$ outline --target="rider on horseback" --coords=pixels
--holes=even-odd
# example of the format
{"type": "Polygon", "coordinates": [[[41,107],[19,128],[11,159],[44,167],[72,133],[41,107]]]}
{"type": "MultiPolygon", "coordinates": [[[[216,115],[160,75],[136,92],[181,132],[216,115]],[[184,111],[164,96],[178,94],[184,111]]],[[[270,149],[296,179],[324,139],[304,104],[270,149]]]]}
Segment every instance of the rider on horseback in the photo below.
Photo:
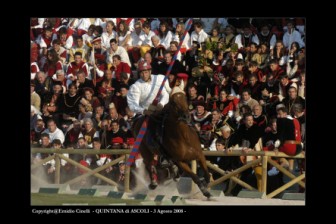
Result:
{"type": "Polygon", "coordinates": [[[138,67],[138,71],[140,75],[140,79],[135,82],[130,88],[127,95],[127,99],[128,105],[131,111],[142,114],[146,115],[151,116],[150,124],[157,127],[155,128],[149,128],[151,144],[153,147],[159,150],[161,154],[165,154],[161,146],[162,141],[161,137],[163,132],[162,130],[163,125],[162,125],[164,118],[164,114],[161,112],[164,106],[168,103],[169,99],[169,93],[172,92],[168,82],[165,83],[161,96],[159,98],[157,106],[152,104],[158,92],[162,82],[164,78],[164,76],[160,74],[156,75],[151,74],[151,65],[145,61],[140,61],[138,67]]]}

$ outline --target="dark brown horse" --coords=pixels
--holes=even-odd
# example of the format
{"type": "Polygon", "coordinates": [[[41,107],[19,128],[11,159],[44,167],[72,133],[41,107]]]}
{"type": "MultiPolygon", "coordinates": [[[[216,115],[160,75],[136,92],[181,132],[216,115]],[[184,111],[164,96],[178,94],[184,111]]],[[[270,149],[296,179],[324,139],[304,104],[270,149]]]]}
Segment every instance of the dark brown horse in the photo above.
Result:
{"type": "MultiPolygon", "coordinates": [[[[204,196],[209,198],[211,195],[207,189],[207,184],[209,183],[210,179],[209,173],[206,164],[206,160],[202,151],[200,140],[195,130],[193,129],[187,124],[186,119],[189,115],[187,100],[184,92],[177,92],[171,96],[168,104],[162,109],[166,116],[164,123],[163,140],[162,144],[164,148],[164,151],[170,159],[176,163],[183,171],[191,177],[194,182],[198,185],[204,196]],[[200,165],[204,172],[204,179],[201,180],[197,175],[193,173],[189,165],[192,160],[196,160],[200,165]]],[[[149,188],[154,189],[158,186],[157,181],[156,169],[153,161],[154,157],[154,153],[159,154],[161,153],[157,150],[153,150],[148,145],[144,139],[149,135],[150,130],[147,131],[139,148],[141,154],[146,168],[149,173],[151,181],[149,188]]],[[[133,123],[133,131],[136,137],[145,118],[144,116],[133,123]]],[[[149,122],[148,129],[151,129],[149,122]]]]}

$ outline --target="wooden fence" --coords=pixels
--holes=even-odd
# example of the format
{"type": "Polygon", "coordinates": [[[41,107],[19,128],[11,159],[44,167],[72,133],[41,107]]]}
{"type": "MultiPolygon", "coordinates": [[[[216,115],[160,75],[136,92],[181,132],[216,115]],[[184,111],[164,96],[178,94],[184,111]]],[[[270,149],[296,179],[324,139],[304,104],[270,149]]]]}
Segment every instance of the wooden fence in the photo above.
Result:
{"type": "MultiPolygon", "coordinates": [[[[30,153],[42,153],[53,154],[37,163],[31,165],[31,170],[32,170],[50,160],[55,159],[55,183],[60,184],[60,158],[75,166],[86,171],[87,172],[64,183],[65,184],[73,184],[89,176],[93,175],[111,185],[117,186],[118,184],[110,179],[98,173],[99,172],[117,163],[122,160],[126,161],[131,151],[132,150],[123,150],[119,149],[109,150],[104,149],[99,150],[89,149],[56,149],[36,148],[32,148],[30,153]],[[120,157],[93,170],[90,169],[73,160],[62,155],[63,153],[74,154],[97,154],[120,155],[120,157]]],[[[297,183],[302,187],[305,188],[305,182],[301,181],[305,178],[305,173],[298,176],[296,176],[271,159],[271,157],[279,157],[291,159],[303,159],[306,157],[302,153],[295,156],[289,156],[281,152],[277,153],[265,151],[252,151],[245,153],[240,150],[235,150],[231,152],[207,151],[203,151],[205,156],[255,156],[260,157],[255,160],[250,161],[241,167],[231,172],[227,172],[221,169],[207,161],[207,166],[211,169],[223,175],[209,184],[209,187],[216,185],[230,178],[233,181],[249,190],[256,190],[256,189],[234,176],[251,167],[260,166],[262,167],[261,182],[261,186],[258,190],[266,194],[267,184],[267,164],[269,163],[275,167],[285,175],[292,179],[292,180],[267,195],[267,198],[271,198],[297,183]]],[[[124,192],[130,192],[129,182],[130,178],[130,167],[127,166],[125,171],[124,192]]],[[[33,179],[40,179],[34,175],[31,174],[33,179]]],[[[193,170],[195,171],[195,166],[193,170]]]]}

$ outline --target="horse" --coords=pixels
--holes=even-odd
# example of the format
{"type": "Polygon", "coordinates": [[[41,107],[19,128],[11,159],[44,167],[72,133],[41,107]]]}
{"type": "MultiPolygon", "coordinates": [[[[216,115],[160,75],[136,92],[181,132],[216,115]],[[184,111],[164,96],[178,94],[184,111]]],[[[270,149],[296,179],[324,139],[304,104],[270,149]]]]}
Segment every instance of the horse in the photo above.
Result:
{"type": "MultiPolygon", "coordinates": [[[[164,120],[163,135],[161,147],[170,160],[171,160],[188,175],[192,178],[193,182],[197,184],[204,196],[208,198],[212,196],[211,195],[207,188],[210,181],[210,177],[206,163],[206,160],[202,150],[200,141],[195,129],[191,128],[188,124],[187,119],[190,118],[187,100],[185,93],[181,91],[174,93],[174,88],[173,90],[168,103],[163,108],[162,112],[166,118],[164,120]],[[201,168],[204,172],[204,178],[200,178],[193,172],[188,164],[188,163],[195,159],[200,165],[201,168]]],[[[150,130],[148,130],[145,135],[139,147],[139,151],[143,157],[143,161],[150,177],[151,182],[149,185],[149,189],[154,189],[158,186],[155,166],[153,162],[154,158],[154,154],[161,154],[159,149],[153,149],[145,140],[150,134],[150,130]]],[[[142,124],[145,119],[145,116],[141,116],[132,124],[132,129],[134,136],[137,136],[140,130],[142,124]]],[[[150,128],[150,123],[149,121],[148,128],[150,128]]]]}

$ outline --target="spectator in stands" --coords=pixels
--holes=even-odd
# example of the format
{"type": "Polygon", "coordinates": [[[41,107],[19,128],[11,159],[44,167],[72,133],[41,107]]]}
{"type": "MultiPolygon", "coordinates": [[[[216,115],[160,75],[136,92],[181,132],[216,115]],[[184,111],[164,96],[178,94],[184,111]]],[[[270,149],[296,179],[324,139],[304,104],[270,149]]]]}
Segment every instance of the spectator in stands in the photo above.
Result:
{"type": "Polygon", "coordinates": [[[208,34],[203,30],[203,26],[201,22],[199,21],[197,21],[193,23],[194,27],[194,31],[191,34],[191,39],[190,37],[191,43],[192,45],[193,43],[193,41],[197,41],[200,45],[203,41],[204,43],[208,37],[208,34]]]}
{"type": "Polygon", "coordinates": [[[101,105],[99,99],[95,96],[94,95],[94,91],[93,89],[89,87],[85,87],[83,90],[84,94],[82,100],[81,98],[81,102],[85,107],[88,104],[90,104],[93,110],[95,110],[95,108],[101,105]]]}
{"type": "MultiPolygon", "coordinates": [[[[170,51],[166,51],[164,54],[164,62],[163,62],[160,64],[158,69],[159,69],[158,73],[161,74],[165,75],[172,61],[173,55],[174,54],[170,51]]],[[[176,76],[179,73],[184,73],[185,71],[184,67],[180,61],[176,60],[171,70],[170,74],[172,74],[176,76]]]]}
{"type": "Polygon", "coordinates": [[[249,49],[246,53],[245,62],[248,66],[249,64],[249,63],[253,61],[257,63],[257,65],[258,67],[261,63],[261,57],[259,53],[259,45],[255,44],[257,43],[252,42],[249,46],[249,49]]]}
{"type": "Polygon", "coordinates": [[[66,128],[78,117],[79,113],[79,107],[81,95],[77,94],[77,86],[74,84],[70,84],[68,93],[62,95],[60,99],[60,112],[62,112],[62,120],[61,118],[62,128],[66,128]]]}
{"type": "Polygon", "coordinates": [[[118,38],[118,45],[125,48],[127,51],[131,44],[132,40],[131,39],[131,32],[129,31],[129,27],[127,23],[125,21],[121,21],[118,25],[118,30],[117,34],[118,38]]]}
{"type": "Polygon", "coordinates": [[[90,77],[88,77],[88,72],[89,71],[87,63],[84,62],[82,54],[80,52],[76,52],[74,61],[70,63],[67,70],[67,75],[66,77],[68,80],[67,86],[68,85],[77,79],[79,78],[77,76],[79,72],[83,72],[85,76],[83,77],[87,77],[90,79],[92,78],[90,77]]]}
{"type": "MultiPolygon", "coordinates": [[[[250,89],[251,93],[251,97],[256,100],[258,101],[260,99],[261,95],[261,85],[256,74],[254,73],[253,73],[249,75],[249,83],[244,87],[250,89]]],[[[258,67],[254,65],[256,69],[258,67]]]]}
{"type": "Polygon", "coordinates": [[[38,119],[36,122],[33,130],[31,130],[31,144],[37,144],[41,138],[41,135],[42,133],[45,129],[44,123],[42,119],[38,119]]]}
{"type": "Polygon", "coordinates": [[[92,80],[89,79],[85,77],[85,72],[83,70],[79,70],[76,75],[77,77],[77,79],[75,83],[78,88],[78,93],[79,95],[83,95],[84,94],[84,90],[85,88],[89,88],[94,89],[94,85],[92,81],[92,80]]]}
{"type": "MultiPolygon", "coordinates": [[[[252,98],[251,94],[251,90],[247,88],[242,91],[242,97],[239,103],[238,104],[238,108],[240,109],[243,105],[247,105],[250,107],[251,111],[255,105],[259,105],[258,101],[252,98]]],[[[236,120],[240,120],[242,115],[238,109],[235,113],[236,120]]]]}
{"type": "Polygon", "coordinates": [[[268,44],[266,45],[270,47],[270,49],[273,49],[276,43],[276,36],[272,31],[271,33],[270,28],[268,24],[264,23],[265,24],[262,24],[260,28],[260,32],[258,34],[258,38],[260,42],[260,46],[262,44],[268,44]]]}
{"type": "Polygon", "coordinates": [[[49,134],[49,138],[51,142],[52,141],[56,139],[60,140],[61,144],[62,142],[62,145],[65,139],[64,134],[56,125],[56,123],[54,119],[49,119],[47,123],[47,128],[46,130],[42,132],[42,134],[45,133],[49,134]]]}
{"type": "Polygon", "coordinates": [[[86,62],[87,55],[88,51],[88,48],[86,44],[84,44],[83,38],[84,34],[83,36],[78,36],[76,39],[76,46],[73,46],[69,51],[69,56],[70,54],[69,61],[70,63],[74,61],[75,60],[74,57],[76,52],[81,52],[82,56],[84,62],[86,62]]]}
{"type": "Polygon", "coordinates": [[[287,59],[286,48],[284,46],[283,42],[280,40],[278,40],[275,45],[275,49],[271,49],[270,56],[271,54],[271,59],[275,59],[278,63],[279,66],[284,67],[282,66],[286,65],[287,59]]]}
{"type": "Polygon", "coordinates": [[[53,92],[51,93],[49,93],[44,96],[42,110],[43,116],[42,116],[44,120],[48,120],[50,118],[54,118],[58,125],[60,124],[59,117],[59,112],[61,99],[60,97],[62,94],[63,90],[62,86],[60,82],[54,82],[53,88],[53,92]]]}
{"type": "Polygon", "coordinates": [[[275,59],[271,59],[273,60],[270,60],[269,64],[271,71],[274,80],[280,80],[280,76],[285,74],[284,70],[279,66],[279,62],[275,59]]]}
{"type": "Polygon", "coordinates": [[[121,60],[121,56],[116,54],[112,57],[113,59],[113,63],[111,68],[110,69],[112,70],[112,74],[113,74],[117,82],[121,83],[121,73],[126,73],[130,78],[131,73],[131,69],[129,65],[121,60]]]}
{"type": "Polygon", "coordinates": [[[173,36],[172,32],[170,31],[168,27],[168,23],[165,21],[161,21],[160,24],[158,34],[158,36],[160,40],[160,44],[166,48],[164,49],[168,49],[172,40],[173,36]]]}
{"type": "Polygon", "coordinates": [[[255,124],[261,128],[263,130],[265,130],[267,126],[267,117],[261,113],[263,112],[262,107],[261,105],[255,105],[252,110],[253,114],[253,119],[255,124]]]}
{"type": "Polygon", "coordinates": [[[95,129],[99,131],[101,130],[101,124],[102,120],[107,118],[108,114],[105,112],[104,111],[104,107],[102,106],[97,106],[94,111],[94,114],[92,115],[92,119],[94,126],[95,129]]]}
{"type": "Polygon", "coordinates": [[[284,33],[283,38],[283,42],[285,47],[289,49],[290,49],[291,45],[293,42],[297,42],[301,48],[305,46],[305,44],[302,39],[301,36],[300,32],[299,32],[295,29],[295,25],[293,20],[288,20],[287,25],[287,32],[284,33]]]}
{"type": "MultiPolygon", "coordinates": [[[[110,48],[110,44],[112,39],[116,40],[117,36],[117,33],[113,29],[115,25],[113,21],[107,21],[106,24],[106,32],[103,32],[101,36],[102,40],[102,46],[104,50],[108,50],[106,49],[110,48]]],[[[115,43],[117,44],[116,41],[115,43]]]]}
{"type": "Polygon", "coordinates": [[[120,128],[119,123],[117,120],[113,120],[111,123],[111,132],[110,130],[107,134],[107,143],[114,149],[125,149],[127,148],[126,137],[126,133],[120,128]]]}
{"type": "MultiPolygon", "coordinates": [[[[37,72],[36,77],[35,86],[35,90],[40,96],[42,101],[44,98],[44,97],[47,93],[52,91],[53,83],[51,78],[46,75],[43,71],[39,71],[41,72],[37,72]]],[[[42,104],[43,106],[43,101],[42,104]]]]}
{"type": "Polygon", "coordinates": [[[79,135],[81,131],[81,123],[80,121],[76,119],[77,120],[73,120],[73,122],[71,126],[69,126],[68,130],[65,135],[64,147],[65,146],[67,148],[76,148],[77,140],[78,142],[79,135]]]}
{"type": "Polygon", "coordinates": [[[296,86],[297,85],[293,85],[288,88],[288,95],[287,97],[283,99],[282,103],[287,107],[291,116],[294,116],[294,112],[292,107],[293,107],[294,104],[300,104],[304,111],[305,107],[305,99],[304,99],[300,96],[298,96],[298,92],[296,86]]]}
{"type": "Polygon", "coordinates": [[[121,59],[122,62],[127,63],[130,67],[131,65],[130,60],[126,50],[122,47],[118,46],[117,41],[117,40],[113,38],[113,39],[110,40],[110,44],[108,49],[106,50],[107,54],[107,63],[109,64],[113,64],[113,56],[115,55],[119,55],[121,59]]]}
{"type": "Polygon", "coordinates": [[[54,49],[57,54],[60,61],[61,61],[62,65],[65,64],[65,63],[67,59],[67,51],[63,46],[62,48],[62,43],[60,39],[56,39],[52,41],[52,49],[54,49]]]}
{"type": "Polygon", "coordinates": [[[84,128],[79,135],[79,138],[82,137],[85,139],[88,147],[92,148],[92,146],[93,138],[98,137],[99,137],[99,132],[93,127],[93,123],[91,119],[89,118],[87,118],[83,120],[84,128]]]}
{"type": "MultiPolygon", "coordinates": [[[[288,155],[296,155],[300,153],[303,149],[303,145],[301,137],[301,129],[299,121],[295,118],[291,117],[288,113],[288,109],[285,107],[281,107],[277,109],[277,136],[278,138],[275,143],[275,147],[274,151],[279,152],[283,152],[288,155]]],[[[294,166],[294,160],[289,158],[289,170],[293,172],[294,166]]]]}
{"type": "Polygon", "coordinates": [[[58,70],[62,70],[63,68],[63,63],[60,59],[59,56],[55,50],[56,49],[49,49],[47,55],[47,62],[44,64],[43,69],[43,70],[48,77],[52,78],[56,72],[58,70]]]}
{"type": "Polygon", "coordinates": [[[31,105],[34,106],[39,112],[41,109],[41,98],[35,91],[35,82],[31,81],[30,86],[30,91],[31,95],[30,97],[31,101],[31,105]]]}

